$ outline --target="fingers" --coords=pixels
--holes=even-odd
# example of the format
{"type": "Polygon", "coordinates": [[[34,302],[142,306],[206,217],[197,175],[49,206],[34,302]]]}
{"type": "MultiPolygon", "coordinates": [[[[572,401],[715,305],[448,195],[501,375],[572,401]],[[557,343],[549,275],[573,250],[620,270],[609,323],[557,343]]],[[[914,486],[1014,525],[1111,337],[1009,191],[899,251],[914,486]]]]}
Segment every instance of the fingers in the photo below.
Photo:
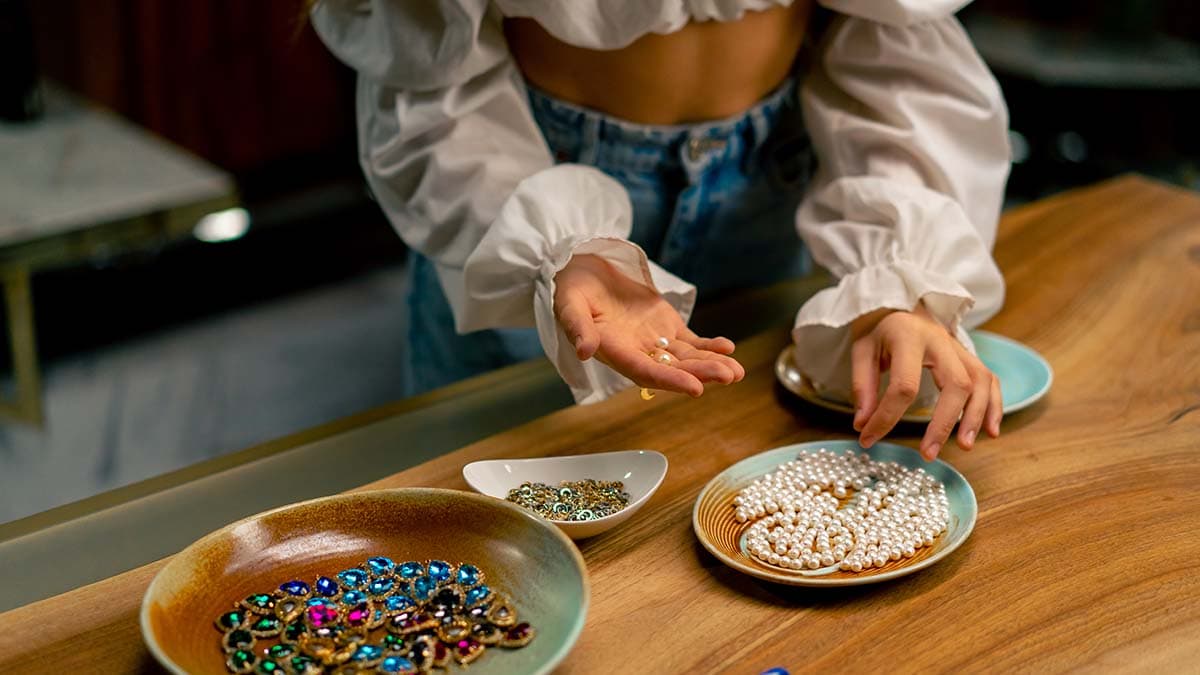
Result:
{"type": "Polygon", "coordinates": [[[600,337],[592,316],[590,306],[583,294],[574,293],[567,295],[566,301],[556,307],[556,312],[559,322],[568,338],[575,347],[577,356],[581,361],[585,361],[593,356],[599,347],[600,337]]]}
{"type": "Polygon", "coordinates": [[[680,368],[660,363],[632,345],[619,344],[605,347],[600,356],[604,362],[642,387],[678,392],[697,397],[703,393],[703,384],[691,373],[680,368]]]}
{"type": "Polygon", "coordinates": [[[854,397],[855,409],[853,428],[857,431],[861,431],[865,423],[874,411],[877,403],[879,384],[879,362],[878,343],[868,335],[853,342],[851,353],[852,377],[852,389],[854,397]]]}
{"type": "Polygon", "coordinates": [[[696,348],[684,341],[677,340],[670,343],[667,349],[677,360],[674,365],[694,374],[703,381],[711,381],[729,384],[742,380],[745,375],[744,367],[734,359],[728,356],[696,348]]]}
{"type": "Polygon", "coordinates": [[[718,354],[727,355],[734,353],[735,349],[735,344],[730,340],[724,337],[708,338],[704,338],[699,336],[684,325],[678,332],[678,339],[687,343],[696,348],[718,354]]]}
{"type": "Polygon", "coordinates": [[[963,363],[948,344],[941,343],[928,346],[933,360],[931,370],[940,392],[932,417],[920,446],[920,452],[927,461],[933,461],[947,441],[967,402],[972,393],[972,380],[963,363]]]}
{"type": "Polygon", "coordinates": [[[957,438],[958,445],[965,450],[969,450],[973,448],[979,431],[990,408],[993,389],[994,376],[979,360],[972,357],[966,364],[970,370],[971,388],[971,393],[959,423],[957,438]]]}
{"type": "Polygon", "coordinates": [[[993,375],[991,382],[991,394],[985,419],[985,427],[989,435],[994,438],[1000,437],[1000,425],[1003,415],[1003,403],[1001,386],[998,378],[993,375]]]}
{"type": "Polygon", "coordinates": [[[920,342],[914,341],[898,341],[891,346],[889,384],[878,405],[863,426],[860,433],[860,444],[867,449],[893,428],[914,400],[919,390],[923,353],[920,342]]]}

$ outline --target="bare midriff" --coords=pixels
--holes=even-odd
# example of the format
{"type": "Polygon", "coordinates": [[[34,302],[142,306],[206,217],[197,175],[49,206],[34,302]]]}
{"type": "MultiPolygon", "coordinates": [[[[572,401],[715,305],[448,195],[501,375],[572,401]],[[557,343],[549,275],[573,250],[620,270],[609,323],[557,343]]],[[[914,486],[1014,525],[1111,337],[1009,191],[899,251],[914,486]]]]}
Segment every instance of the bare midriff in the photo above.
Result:
{"type": "Polygon", "coordinates": [[[622,49],[594,50],[573,46],[558,40],[532,19],[506,19],[505,32],[516,63],[529,83],[553,96],[633,122],[658,125],[684,124],[725,118],[744,112],[780,85],[788,75],[807,30],[811,5],[808,0],[797,0],[791,6],[746,13],[740,20],[727,22],[692,22],[670,35],[647,34],[622,49]]]}

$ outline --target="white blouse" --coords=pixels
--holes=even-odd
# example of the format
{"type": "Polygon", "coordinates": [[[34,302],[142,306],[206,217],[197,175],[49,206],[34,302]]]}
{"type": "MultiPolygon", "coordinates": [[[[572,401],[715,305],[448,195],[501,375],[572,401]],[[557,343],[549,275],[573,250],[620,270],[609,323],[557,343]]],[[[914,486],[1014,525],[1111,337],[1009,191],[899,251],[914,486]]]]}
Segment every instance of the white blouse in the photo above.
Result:
{"type": "MultiPolygon", "coordinates": [[[[593,167],[555,163],[530,112],[521,76],[509,54],[499,21],[506,16],[532,17],[559,40],[585,48],[617,49],[648,33],[672,33],[691,21],[738,19],[745,12],[791,3],[783,0],[321,0],[312,14],[313,24],[330,50],[359,73],[357,99],[361,162],[372,191],[407,245],[433,259],[460,333],[487,328],[536,326],[544,349],[580,404],[601,400],[632,383],[595,359],[582,363],[553,316],[554,277],[576,253],[602,256],[630,278],[654,287],[687,321],[694,306],[696,288],[653,263],[629,240],[633,210],[622,185],[593,167]]],[[[800,307],[793,329],[798,365],[818,386],[834,396],[850,399],[849,322],[877,308],[913,309],[920,301],[971,350],[965,328],[980,324],[1001,308],[1004,282],[990,255],[1009,166],[1006,109],[998,86],[952,14],[969,0],[818,0],[840,14],[827,31],[818,60],[804,77],[801,94],[805,122],[819,160],[819,170],[796,216],[796,227],[815,259],[841,280],[800,307]]]]}

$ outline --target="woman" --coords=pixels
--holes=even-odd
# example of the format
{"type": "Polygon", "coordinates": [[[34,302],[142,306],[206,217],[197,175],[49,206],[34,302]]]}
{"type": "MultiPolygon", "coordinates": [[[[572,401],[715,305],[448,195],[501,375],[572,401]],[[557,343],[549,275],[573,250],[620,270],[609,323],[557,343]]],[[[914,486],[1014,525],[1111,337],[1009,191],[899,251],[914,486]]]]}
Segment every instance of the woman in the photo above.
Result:
{"type": "Polygon", "coordinates": [[[937,455],[961,415],[957,443],[968,450],[981,429],[998,436],[1001,408],[998,382],[974,355],[964,327],[980,323],[1000,308],[1004,283],[990,255],[1008,166],[1007,116],[998,87],[953,16],[964,0],[819,0],[833,20],[821,22],[809,0],[440,0],[321,0],[312,11],[313,24],[331,50],[357,71],[362,165],[379,202],[412,251],[410,314],[415,382],[423,389],[535,355],[540,344],[580,402],[597,401],[631,384],[701,396],[705,382],[733,383],[744,375],[728,339],[699,337],[685,327],[697,295],[792,277],[805,271],[806,252],[840,279],[800,308],[794,330],[798,366],[824,391],[856,402],[855,427],[866,447],[889,431],[915,399],[938,397],[921,449],[927,459],[937,455]],[[821,33],[810,60],[801,47],[821,33]],[[810,151],[817,157],[817,174],[808,172],[810,151]],[[880,397],[881,372],[890,376],[880,397]]]}

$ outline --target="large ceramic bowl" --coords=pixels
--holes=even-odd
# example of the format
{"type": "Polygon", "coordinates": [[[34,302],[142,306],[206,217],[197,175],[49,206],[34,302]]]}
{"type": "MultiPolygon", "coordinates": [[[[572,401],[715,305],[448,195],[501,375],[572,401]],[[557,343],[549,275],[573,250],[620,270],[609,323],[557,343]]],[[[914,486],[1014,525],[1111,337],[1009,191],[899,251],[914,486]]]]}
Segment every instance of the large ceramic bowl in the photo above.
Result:
{"type": "Polygon", "coordinates": [[[487,584],[510,597],[521,621],[528,621],[538,633],[531,643],[520,649],[491,648],[468,667],[476,675],[504,673],[547,673],[566,656],[583,627],[590,593],[585,564],[572,542],[548,522],[509,503],[462,491],[416,488],[346,494],[314,500],[273,510],[236,522],[200,539],[172,559],[153,580],[143,600],[140,623],[147,646],[160,663],[173,673],[216,674],[227,672],[220,634],[213,621],[247,595],[275,589],[292,578],[311,582],[319,575],[332,576],[373,556],[387,556],[396,561],[444,560],[454,564],[471,562],[485,572],[487,584]]]}
{"type": "Polygon", "coordinates": [[[629,505],[614,514],[593,520],[581,521],[551,521],[573,539],[582,539],[600,534],[621,524],[633,516],[649,499],[661,484],[667,472],[668,460],[661,453],[649,450],[629,450],[571,456],[519,459],[484,460],[468,464],[463,470],[464,479],[475,491],[504,500],[510,491],[525,482],[559,485],[563,481],[579,481],[587,478],[603,481],[621,481],[629,498],[629,505]]]}

